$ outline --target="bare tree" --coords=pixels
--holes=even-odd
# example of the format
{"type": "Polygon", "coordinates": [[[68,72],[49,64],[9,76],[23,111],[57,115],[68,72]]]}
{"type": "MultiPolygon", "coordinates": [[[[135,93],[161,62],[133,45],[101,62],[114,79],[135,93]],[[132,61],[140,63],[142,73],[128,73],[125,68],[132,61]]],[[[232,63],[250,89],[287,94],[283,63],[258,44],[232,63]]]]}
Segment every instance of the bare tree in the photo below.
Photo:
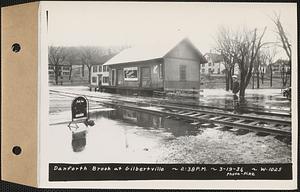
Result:
{"type": "Polygon", "coordinates": [[[255,58],[253,70],[253,76],[252,74],[253,82],[253,90],[254,88],[254,80],[256,76],[256,88],[259,89],[260,87],[260,70],[262,63],[262,53],[261,55],[260,51],[257,53],[257,57],[255,58]]]}
{"type": "Polygon", "coordinates": [[[232,56],[232,63],[237,63],[239,67],[240,77],[240,93],[239,93],[241,101],[244,101],[245,91],[247,87],[254,71],[254,64],[258,53],[264,44],[262,40],[266,30],[266,28],[264,28],[263,32],[259,35],[257,29],[255,29],[252,31],[246,30],[242,32],[238,31],[234,33],[228,30],[225,31],[225,34],[221,35],[217,42],[226,42],[225,45],[227,46],[219,46],[218,50],[224,54],[232,56]]]}
{"type": "MultiPolygon", "coordinates": [[[[261,84],[264,84],[264,76],[266,71],[267,61],[268,59],[266,54],[262,48],[258,53],[256,59],[254,63],[254,72],[256,79],[256,88],[260,88],[260,81],[261,79],[261,84]]],[[[253,76],[253,82],[254,80],[254,74],[253,76]]],[[[254,81],[253,83],[253,89],[254,87],[254,81]]]]}
{"type": "Polygon", "coordinates": [[[291,45],[288,39],[287,33],[284,29],[280,20],[280,16],[279,14],[275,14],[274,18],[272,19],[274,23],[276,26],[276,32],[279,39],[281,43],[281,46],[284,50],[289,60],[290,63],[291,61],[291,53],[292,55],[291,49],[291,45]]]}
{"type": "Polygon", "coordinates": [[[103,47],[80,47],[79,56],[82,63],[82,64],[88,68],[88,75],[89,83],[91,83],[91,74],[92,66],[102,64],[101,61],[103,60],[102,57],[105,56],[109,56],[107,55],[112,54],[113,51],[108,51],[110,50],[103,47]]]}
{"type": "Polygon", "coordinates": [[[60,47],[50,46],[48,49],[48,61],[50,66],[53,66],[53,68],[55,79],[55,83],[57,86],[58,82],[58,78],[61,77],[61,69],[63,64],[66,60],[68,56],[68,55],[65,48],[64,47],[60,47]]]}
{"type": "Polygon", "coordinates": [[[266,49],[262,50],[263,60],[267,66],[268,70],[269,70],[270,80],[270,87],[272,87],[273,75],[273,65],[275,57],[278,52],[275,46],[271,48],[270,47],[266,49]]]}
{"type": "Polygon", "coordinates": [[[287,77],[289,73],[289,75],[290,85],[291,83],[291,57],[292,55],[291,46],[290,42],[288,38],[287,32],[283,27],[280,18],[280,14],[276,14],[276,12],[274,16],[272,19],[276,27],[276,33],[280,42],[280,48],[281,46],[284,50],[288,58],[288,64],[289,66],[287,70],[285,67],[281,68],[281,77],[283,82],[283,86],[286,86],[287,81],[285,81],[289,78],[287,77]]]}
{"type": "Polygon", "coordinates": [[[234,72],[234,67],[235,63],[234,62],[234,58],[231,52],[232,44],[232,40],[230,34],[230,30],[223,27],[219,29],[219,31],[216,43],[217,43],[216,51],[220,53],[224,61],[226,80],[226,91],[229,91],[231,88],[232,90],[232,76],[234,72]]]}
{"type": "Polygon", "coordinates": [[[260,60],[261,66],[259,68],[259,73],[262,85],[263,83],[264,85],[264,79],[266,71],[267,62],[267,58],[268,59],[266,54],[262,51],[261,52],[260,56],[260,60]]]}
{"type": "Polygon", "coordinates": [[[286,87],[288,80],[288,75],[290,74],[290,70],[289,61],[283,60],[278,60],[278,61],[280,65],[279,64],[280,75],[282,82],[282,87],[286,87]]]}
{"type": "Polygon", "coordinates": [[[69,80],[72,80],[72,76],[73,66],[78,62],[76,62],[78,55],[77,57],[78,53],[78,50],[74,47],[70,47],[66,48],[67,53],[68,51],[68,56],[66,60],[69,64],[70,68],[69,69],[69,80]]]}

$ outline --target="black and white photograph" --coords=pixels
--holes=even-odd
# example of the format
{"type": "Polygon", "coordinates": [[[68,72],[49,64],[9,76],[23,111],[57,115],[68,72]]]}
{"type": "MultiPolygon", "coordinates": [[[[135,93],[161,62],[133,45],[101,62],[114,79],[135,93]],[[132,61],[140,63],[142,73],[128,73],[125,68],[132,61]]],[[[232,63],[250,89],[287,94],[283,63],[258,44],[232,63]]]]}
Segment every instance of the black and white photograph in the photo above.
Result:
{"type": "MultiPolygon", "coordinates": [[[[197,177],[197,169],[210,171],[224,167],[226,174],[223,179],[243,179],[246,174],[246,179],[256,179],[256,168],[246,171],[240,171],[235,165],[262,165],[271,166],[272,171],[279,175],[277,179],[292,179],[292,164],[295,160],[295,150],[292,146],[297,142],[293,117],[293,105],[297,88],[296,84],[297,58],[296,4],[288,3],[210,3],[190,2],[56,2],[45,7],[47,51],[47,79],[48,100],[44,103],[48,108],[48,126],[43,128],[43,148],[47,164],[57,163],[49,166],[49,170],[63,174],[64,170],[84,170],[90,167],[77,164],[132,165],[124,168],[133,171],[146,171],[155,165],[174,165],[174,172],[181,169],[195,173],[193,180],[206,180],[201,176],[197,177]],[[289,167],[281,178],[280,170],[289,167]],[[235,171],[227,170],[230,164],[235,171]]],[[[104,167],[91,166],[92,171],[111,170],[110,166],[104,167]]],[[[154,167],[157,172],[164,167],[154,167]]],[[[176,179],[187,179],[179,175],[176,179]]],[[[272,176],[265,178],[273,180],[272,176]]],[[[174,179],[170,176],[166,179],[174,179]]]]}

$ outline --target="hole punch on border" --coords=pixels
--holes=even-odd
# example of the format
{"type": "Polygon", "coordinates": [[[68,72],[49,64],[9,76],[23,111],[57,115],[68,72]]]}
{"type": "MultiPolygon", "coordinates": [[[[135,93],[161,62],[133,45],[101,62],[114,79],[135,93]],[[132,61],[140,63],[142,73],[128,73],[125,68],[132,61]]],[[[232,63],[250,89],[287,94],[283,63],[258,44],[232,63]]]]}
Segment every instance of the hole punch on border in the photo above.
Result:
{"type": "Polygon", "coordinates": [[[11,48],[13,52],[18,53],[21,49],[21,48],[20,44],[16,43],[14,43],[11,48]]]}
{"type": "Polygon", "coordinates": [[[22,151],[21,147],[19,146],[14,146],[12,150],[13,154],[18,155],[20,155],[22,151]]]}

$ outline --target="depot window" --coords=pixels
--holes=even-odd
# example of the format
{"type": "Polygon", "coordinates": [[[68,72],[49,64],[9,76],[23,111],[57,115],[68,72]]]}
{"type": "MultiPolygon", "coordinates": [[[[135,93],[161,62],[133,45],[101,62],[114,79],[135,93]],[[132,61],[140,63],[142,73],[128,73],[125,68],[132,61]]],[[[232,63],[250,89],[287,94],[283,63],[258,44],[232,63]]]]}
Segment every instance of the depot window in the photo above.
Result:
{"type": "Polygon", "coordinates": [[[136,67],[131,67],[129,68],[124,68],[124,80],[131,81],[138,80],[138,68],[136,67]]]}
{"type": "Polygon", "coordinates": [[[180,65],[179,68],[179,73],[180,81],[186,81],[186,66],[184,65],[180,65]]]}

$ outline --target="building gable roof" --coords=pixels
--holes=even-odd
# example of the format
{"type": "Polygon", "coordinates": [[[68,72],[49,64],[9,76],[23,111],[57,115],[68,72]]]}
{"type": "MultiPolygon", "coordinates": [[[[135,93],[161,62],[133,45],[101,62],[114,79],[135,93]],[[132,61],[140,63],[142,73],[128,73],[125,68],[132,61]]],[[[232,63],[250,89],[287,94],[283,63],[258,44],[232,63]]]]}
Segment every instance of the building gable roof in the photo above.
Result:
{"type": "Polygon", "coordinates": [[[117,64],[128,63],[158,59],[165,57],[167,54],[181,43],[184,42],[188,43],[194,49],[198,55],[200,59],[201,63],[203,63],[206,61],[202,54],[201,53],[191,42],[188,38],[185,38],[180,41],[175,43],[159,43],[155,45],[150,46],[146,46],[134,47],[123,50],[123,51],[116,55],[105,63],[103,64],[106,65],[113,65],[117,64]]]}

